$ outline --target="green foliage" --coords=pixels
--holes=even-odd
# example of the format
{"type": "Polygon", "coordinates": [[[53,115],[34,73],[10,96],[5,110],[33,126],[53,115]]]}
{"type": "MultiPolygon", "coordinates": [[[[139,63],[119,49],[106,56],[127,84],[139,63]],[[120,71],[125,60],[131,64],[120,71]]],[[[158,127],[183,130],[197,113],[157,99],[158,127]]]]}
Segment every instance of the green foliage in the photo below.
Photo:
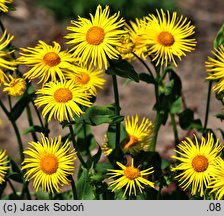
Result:
{"type": "Polygon", "coordinates": [[[136,82],[139,82],[139,77],[137,73],[134,69],[134,68],[131,64],[126,61],[122,60],[116,60],[112,62],[111,63],[111,67],[110,67],[105,71],[107,74],[121,76],[119,77],[127,78],[136,82]]]}
{"type": "Polygon", "coordinates": [[[176,5],[174,0],[165,1],[165,0],[160,1],[154,0],[149,1],[147,0],[116,0],[112,1],[108,0],[94,0],[90,1],[84,0],[74,0],[70,1],[64,0],[47,0],[49,1],[42,0],[38,0],[36,6],[47,7],[53,11],[57,20],[62,20],[72,18],[77,15],[81,16],[88,17],[90,12],[93,13],[98,4],[105,5],[110,5],[111,10],[114,12],[121,11],[121,15],[129,19],[133,19],[137,17],[141,18],[146,15],[147,10],[147,13],[155,11],[155,8],[163,8],[171,11],[175,9],[176,5]]]}
{"type": "Polygon", "coordinates": [[[78,179],[76,184],[77,196],[79,200],[91,200],[95,199],[94,187],[91,184],[91,177],[89,171],[87,169],[83,169],[80,178],[78,179]]]}

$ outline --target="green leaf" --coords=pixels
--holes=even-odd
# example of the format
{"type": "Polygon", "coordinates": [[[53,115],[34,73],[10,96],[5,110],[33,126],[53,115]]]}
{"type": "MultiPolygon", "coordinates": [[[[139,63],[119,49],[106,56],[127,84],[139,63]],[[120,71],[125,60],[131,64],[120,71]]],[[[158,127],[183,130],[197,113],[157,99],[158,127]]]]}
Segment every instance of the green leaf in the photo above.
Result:
{"type": "Polygon", "coordinates": [[[216,50],[219,46],[224,44],[224,26],[223,24],[218,32],[216,37],[214,41],[214,48],[216,48],[216,50]]]}
{"type": "Polygon", "coordinates": [[[202,127],[202,124],[200,119],[194,119],[194,112],[191,110],[187,108],[188,109],[186,109],[182,112],[178,114],[179,118],[179,123],[181,128],[185,130],[188,130],[193,128],[198,131],[201,131],[202,127]]]}
{"type": "Polygon", "coordinates": [[[94,189],[92,185],[90,183],[91,181],[90,176],[88,170],[83,168],[83,170],[80,177],[77,181],[76,186],[77,192],[77,196],[79,200],[94,200],[95,198],[94,189]]]}
{"type": "Polygon", "coordinates": [[[21,171],[18,167],[14,160],[13,161],[10,157],[11,169],[7,175],[7,177],[17,182],[22,183],[23,183],[23,177],[22,177],[23,175],[21,171]]]}
{"type": "Polygon", "coordinates": [[[96,144],[95,138],[94,137],[91,131],[91,126],[86,124],[83,120],[82,122],[78,122],[78,123],[74,125],[74,133],[77,134],[77,142],[79,149],[83,154],[87,155],[88,153],[89,152],[95,148],[96,144]]]}
{"type": "Polygon", "coordinates": [[[215,116],[221,120],[221,121],[224,120],[224,114],[222,113],[220,113],[215,116]]]}
{"type": "Polygon", "coordinates": [[[102,106],[93,106],[86,110],[85,116],[83,118],[84,121],[88,124],[95,126],[105,123],[112,123],[114,124],[122,121],[123,119],[123,117],[121,116],[117,116],[115,113],[115,105],[111,104],[112,105],[102,106]]]}
{"type": "Polygon", "coordinates": [[[188,109],[186,109],[178,115],[179,117],[179,123],[182,129],[189,129],[190,126],[194,119],[194,112],[191,110],[187,108],[188,109]]]}
{"type": "Polygon", "coordinates": [[[14,106],[9,114],[9,119],[12,121],[16,121],[20,116],[26,107],[32,99],[31,96],[25,95],[24,96],[20,98],[16,104],[14,106]]]}
{"type": "Polygon", "coordinates": [[[139,80],[143,81],[143,82],[155,84],[155,79],[151,76],[148,74],[144,73],[140,73],[139,76],[139,80]]]}
{"type": "Polygon", "coordinates": [[[39,187],[37,192],[35,192],[35,195],[38,200],[49,200],[49,193],[43,191],[41,187],[39,187]]]}
{"type": "Polygon", "coordinates": [[[115,60],[113,61],[112,61],[110,66],[106,71],[106,73],[112,75],[116,75],[124,78],[128,78],[136,82],[139,82],[139,78],[138,74],[134,69],[134,68],[131,64],[124,60],[115,60]]]}
{"type": "Polygon", "coordinates": [[[98,149],[97,153],[90,158],[87,162],[87,166],[88,164],[90,168],[93,164],[94,167],[98,162],[100,159],[102,152],[101,148],[98,144],[98,149]]]}
{"type": "Polygon", "coordinates": [[[37,125],[32,125],[34,126],[30,126],[30,127],[23,130],[22,134],[25,135],[29,133],[37,132],[46,134],[49,133],[49,129],[48,128],[46,132],[46,129],[42,127],[37,125]]]}
{"type": "Polygon", "coordinates": [[[56,194],[55,194],[53,198],[55,199],[53,200],[72,200],[73,199],[73,195],[72,190],[69,190],[64,192],[56,194]]]}
{"type": "Polygon", "coordinates": [[[170,113],[172,114],[179,113],[181,111],[182,105],[182,98],[180,97],[170,105],[170,113]]]}
{"type": "Polygon", "coordinates": [[[174,87],[174,80],[170,80],[165,86],[161,87],[160,88],[160,92],[167,96],[170,95],[174,87]]]}

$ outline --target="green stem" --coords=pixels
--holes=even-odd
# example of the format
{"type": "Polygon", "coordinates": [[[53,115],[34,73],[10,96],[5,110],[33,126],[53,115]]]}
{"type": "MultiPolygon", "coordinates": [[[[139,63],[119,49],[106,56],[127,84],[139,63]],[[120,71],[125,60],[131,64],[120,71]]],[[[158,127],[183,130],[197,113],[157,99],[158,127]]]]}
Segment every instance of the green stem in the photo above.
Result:
{"type": "MultiPolygon", "coordinates": [[[[33,122],[32,117],[31,111],[29,105],[27,105],[26,109],[27,113],[27,117],[29,124],[30,127],[34,126],[33,122]]],[[[38,140],[35,132],[33,132],[31,133],[34,141],[37,142],[38,140]]]]}
{"type": "Polygon", "coordinates": [[[36,106],[35,105],[33,100],[32,99],[32,104],[36,112],[38,118],[40,122],[42,128],[44,128],[44,124],[42,120],[41,116],[36,106]]]}
{"type": "Polygon", "coordinates": [[[73,195],[73,200],[78,200],[76,186],[75,187],[75,182],[71,174],[69,177],[69,179],[71,182],[72,191],[73,195]]]}
{"type": "Polygon", "coordinates": [[[75,139],[75,136],[72,125],[70,124],[69,123],[69,128],[70,132],[73,145],[73,146],[75,149],[77,153],[76,153],[80,161],[84,168],[85,167],[87,170],[88,168],[88,167],[86,163],[85,162],[82,157],[77,143],[75,139]]]}
{"type": "Polygon", "coordinates": [[[162,123],[163,115],[164,114],[161,114],[158,110],[156,116],[154,123],[153,134],[153,135],[151,143],[149,149],[150,151],[154,152],[156,148],[157,139],[159,130],[162,123]]]}
{"type": "Polygon", "coordinates": [[[9,118],[9,113],[7,109],[3,103],[2,104],[2,100],[0,100],[0,106],[8,118],[9,118]]]}
{"type": "Polygon", "coordinates": [[[8,99],[10,111],[12,108],[12,104],[10,95],[8,95],[8,99]]]}
{"type": "Polygon", "coordinates": [[[179,144],[179,139],[178,132],[177,128],[174,114],[170,113],[171,122],[173,129],[174,136],[175,142],[175,146],[179,144]]]}
{"type": "Polygon", "coordinates": [[[212,81],[209,81],[208,90],[207,98],[206,107],[205,119],[204,123],[203,132],[203,136],[206,132],[207,127],[209,112],[210,103],[211,93],[212,85],[212,81]]]}
{"type": "Polygon", "coordinates": [[[9,178],[8,180],[7,180],[12,190],[15,197],[15,198],[19,199],[18,198],[17,192],[14,186],[11,182],[9,178]]]}
{"type": "Polygon", "coordinates": [[[153,78],[155,80],[154,76],[151,70],[147,64],[146,64],[144,60],[143,60],[137,55],[133,52],[131,53],[143,64],[153,78]]]}
{"type": "Polygon", "coordinates": [[[22,163],[24,159],[24,157],[23,150],[24,152],[22,140],[18,129],[17,124],[13,121],[11,121],[11,123],[14,129],[17,139],[19,147],[20,156],[21,160],[22,163]]]}
{"type": "MultiPolygon", "coordinates": [[[[84,143],[87,144],[87,137],[86,124],[84,120],[83,122],[83,127],[84,139],[84,143]]],[[[89,145],[87,149],[86,148],[88,158],[91,158],[92,157],[90,152],[89,145]]]]}
{"type": "MultiPolygon", "coordinates": [[[[115,102],[115,114],[119,116],[120,114],[120,110],[119,95],[118,88],[117,79],[116,75],[112,75],[113,83],[114,98],[115,102]]],[[[116,148],[117,150],[120,149],[120,123],[117,123],[116,126],[116,138],[115,142],[116,144],[116,148]]]]}

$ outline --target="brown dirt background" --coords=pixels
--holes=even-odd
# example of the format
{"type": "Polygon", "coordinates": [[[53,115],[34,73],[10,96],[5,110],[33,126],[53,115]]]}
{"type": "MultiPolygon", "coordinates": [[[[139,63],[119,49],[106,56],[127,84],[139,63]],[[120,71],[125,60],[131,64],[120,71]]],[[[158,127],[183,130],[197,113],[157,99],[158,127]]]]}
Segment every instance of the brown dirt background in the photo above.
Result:
{"type": "MultiPolygon", "coordinates": [[[[207,59],[207,55],[211,55],[211,50],[213,47],[213,41],[219,29],[224,22],[224,17],[223,13],[224,5],[224,0],[205,0],[203,1],[191,0],[176,1],[179,7],[178,14],[182,14],[190,19],[196,27],[196,33],[197,45],[196,50],[184,57],[182,61],[176,69],[182,80],[183,93],[188,107],[196,111],[195,117],[201,119],[203,124],[205,112],[208,83],[205,79],[206,76],[204,63],[207,59]]],[[[15,0],[16,11],[3,16],[3,22],[9,33],[15,36],[13,43],[16,47],[21,47],[34,46],[40,40],[50,43],[55,40],[63,44],[63,36],[66,32],[66,28],[70,23],[69,19],[66,23],[57,23],[53,15],[48,9],[32,8],[32,0],[15,0]]],[[[132,82],[127,85],[124,83],[124,79],[119,79],[119,85],[121,110],[121,114],[126,115],[133,115],[138,114],[142,117],[145,116],[149,118],[153,121],[155,117],[155,113],[152,109],[154,102],[154,91],[153,86],[147,85],[143,83],[136,83],[132,82]]],[[[3,122],[0,126],[0,144],[1,148],[7,149],[9,155],[11,155],[15,160],[19,160],[19,156],[18,152],[16,139],[14,131],[4,113],[0,109],[0,118],[3,122]]],[[[173,144],[174,139],[169,118],[167,124],[160,129],[157,150],[162,154],[168,155],[173,154],[168,147],[173,144]]],[[[222,123],[214,116],[222,110],[221,104],[215,98],[214,94],[212,94],[208,126],[216,131],[217,128],[222,127],[222,123]]],[[[99,91],[96,104],[105,105],[113,102],[113,96],[111,80],[106,76],[107,82],[103,90],[99,91]]],[[[102,143],[106,125],[93,127],[93,132],[98,143],[102,143]]],[[[60,126],[54,121],[50,123],[51,132],[50,136],[55,136],[66,132],[61,130],[60,126]]],[[[22,116],[17,121],[20,132],[28,127],[25,111],[22,116]]],[[[28,141],[33,140],[29,134],[22,137],[25,147],[28,141]]],[[[2,88],[0,88],[0,99],[6,101],[7,97],[6,94],[2,93],[2,88]]],[[[134,62],[137,71],[141,71],[145,69],[134,62]]],[[[179,127],[180,136],[184,136],[187,132],[181,131],[179,127]]],[[[221,135],[217,133],[217,136],[221,138],[221,135]]]]}

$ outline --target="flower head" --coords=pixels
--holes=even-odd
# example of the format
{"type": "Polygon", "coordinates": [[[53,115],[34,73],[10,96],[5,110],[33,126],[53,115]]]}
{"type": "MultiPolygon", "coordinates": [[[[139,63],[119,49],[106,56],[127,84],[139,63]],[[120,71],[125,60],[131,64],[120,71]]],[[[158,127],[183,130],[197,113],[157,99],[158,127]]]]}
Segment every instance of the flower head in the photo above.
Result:
{"type": "Polygon", "coordinates": [[[141,194],[142,192],[142,188],[143,190],[145,185],[146,186],[154,187],[154,183],[143,177],[146,176],[154,172],[152,167],[142,171],[138,168],[134,166],[134,161],[132,158],[132,162],[130,166],[125,166],[117,161],[117,165],[122,169],[118,170],[108,169],[109,172],[106,174],[110,175],[109,179],[113,178],[117,178],[117,179],[109,183],[112,186],[116,186],[111,190],[113,191],[118,190],[124,187],[125,187],[125,190],[123,195],[124,197],[127,192],[129,190],[128,194],[129,196],[134,192],[135,197],[136,195],[136,188],[138,188],[141,194]]]}
{"type": "Polygon", "coordinates": [[[5,150],[0,149],[0,184],[1,184],[5,181],[4,176],[5,178],[5,175],[9,169],[10,168],[8,164],[9,164],[9,160],[5,150]]]}
{"type": "Polygon", "coordinates": [[[96,10],[95,17],[90,13],[91,19],[88,19],[79,17],[77,21],[72,20],[71,23],[73,25],[66,28],[72,33],[68,33],[64,38],[69,39],[68,44],[74,45],[72,49],[70,49],[74,51],[74,56],[78,56],[80,60],[80,64],[98,67],[101,69],[104,65],[107,69],[108,62],[107,58],[112,59],[118,59],[119,52],[115,48],[119,41],[119,36],[125,32],[119,29],[123,26],[124,20],[119,18],[119,13],[115,13],[115,14],[111,16],[109,15],[110,11],[107,5],[104,10],[99,4],[96,10]]]}
{"type": "Polygon", "coordinates": [[[128,117],[130,116],[125,117],[124,121],[125,125],[126,132],[128,133],[128,139],[123,142],[123,150],[126,152],[134,153],[139,151],[142,150],[147,150],[150,144],[151,137],[152,131],[153,126],[151,121],[148,119],[144,117],[141,122],[140,124],[139,120],[139,116],[137,114],[134,118],[134,116],[128,117]]]}
{"type": "Polygon", "coordinates": [[[9,77],[10,81],[8,83],[4,83],[5,87],[6,86],[3,90],[4,92],[8,92],[9,95],[14,96],[19,96],[23,95],[26,90],[27,87],[26,84],[25,80],[22,78],[13,78],[10,74],[9,77]]]}
{"type": "Polygon", "coordinates": [[[9,4],[13,2],[13,0],[0,0],[0,11],[7,12],[8,12],[8,8],[7,4],[9,4]]]}
{"type": "Polygon", "coordinates": [[[22,170],[28,169],[25,174],[25,178],[28,182],[29,180],[34,179],[33,185],[36,192],[41,185],[43,191],[50,192],[59,192],[59,187],[69,183],[68,176],[73,174],[75,169],[74,165],[75,157],[75,150],[70,148],[70,144],[68,140],[63,144],[61,142],[61,135],[57,138],[53,139],[49,139],[42,134],[41,142],[33,142],[33,141],[29,143],[31,147],[24,151],[24,153],[27,157],[24,160],[22,166],[22,170]]]}
{"type": "Polygon", "coordinates": [[[21,48],[21,53],[20,51],[21,56],[17,59],[18,63],[26,65],[32,68],[23,75],[27,79],[32,80],[36,78],[40,78],[39,83],[41,82],[45,83],[48,81],[54,81],[58,80],[62,81],[64,80],[64,76],[63,72],[68,69],[73,67],[73,63],[77,61],[68,51],[61,51],[61,46],[57,42],[53,42],[54,46],[49,45],[42,41],[39,41],[39,44],[33,48],[27,47],[29,48],[21,48]]]}
{"type": "Polygon", "coordinates": [[[211,180],[211,176],[217,168],[217,159],[220,158],[220,153],[223,148],[224,147],[220,144],[218,138],[216,142],[214,141],[213,134],[209,133],[207,140],[202,136],[200,145],[196,135],[194,135],[195,143],[188,137],[177,146],[178,150],[174,151],[180,156],[172,156],[180,163],[176,167],[171,170],[174,171],[180,171],[181,173],[174,178],[179,179],[180,185],[185,190],[191,186],[191,194],[194,195],[199,192],[201,197],[202,195],[203,197],[205,188],[208,186],[211,180]]]}
{"type": "Polygon", "coordinates": [[[86,90],[92,95],[96,96],[97,92],[97,88],[102,88],[106,80],[103,77],[103,70],[99,69],[89,68],[83,66],[83,67],[74,66],[74,67],[73,71],[68,71],[65,73],[65,77],[69,80],[69,79],[73,80],[75,84],[76,84],[85,90],[86,90]]]}
{"type": "Polygon", "coordinates": [[[181,59],[181,57],[187,55],[184,53],[193,51],[196,44],[196,40],[188,38],[194,34],[194,27],[187,19],[182,16],[178,18],[176,12],[172,12],[172,17],[168,10],[166,14],[162,9],[160,14],[158,10],[157,12],[158,17],[150,13],[147,19],[149,20],[150,24],[147,29],[147,33],[146,37],[147,37],[149,46],[148,51],[150,55],[153,55],[153,61],[157,61],[156,65],[161,64],[161,65],[165,64],[167,66],[168,62],[173,62],[176,67],[177,65],[175,57],[181,59]]]}
{"type": "Polygon", "coordinates": [[[224,171],[223,173],[224,167],[224,163],[223,159],[219,158],[217,162],[217,167],[214,173],[213,174],[211,181],[208,187],[212,189],[210,193],[213,193],[214,191],[216,199],[219,200],[223,198],[224,194],[224,171]]]}
{"type": "Polygon", "coordinates": [[[209,80],[216,81],[216,83],[213,87],[213,89],[214,91],[219,93],[223,91],[224,89],[224,47],[222,44],[217,50],[216,48],[214,53],[213,51],[214,56],[215,56],[214,58],[210,57],[208,57],[208,61],[204,64],[206,64],[207,78],[209,80]]]}
{"type": "Polygon", "coordinates": [[[15,69],[15,61],[14,61],[10,58],[10,54],[15,51],[5,51],[6,48],[10,43],[13,40],[14,36],[11,36],[5,31],[0,39],[0,85],[7,81],[7,77],[3,69],[6,69],[14,71],[15,69]]]}
{"type": "MultiPolygon", "coordinates": [[[[146,32],[148,23],[145,18],[141,19],[136,18],[136,22],[130,21],[130,24],[126,23],[125,24],[124,30],[125,30],[128,32],[129,36],[129,40],[126,39],[126,47],[128,47],[130,52],[126,53],[121,53],[122,58],[127,59],[125,60],[131,61],[136,58],[132,52],[134,52],[137,56],[141,57],[145,60],[148,55],[147,48],[148,44],[147,43],[146,32]]],[[[119,50],[123,47],[123,44],[120,45],[122,46],[119,50]]],[[[128,48],[126,51],[127,52],[128,48]]]]}
{"type": "Polygon", "coordinates": [[[40,89],[35,93],[42,95],[35,100],[35,105],[38,107],[45,105],[45,106],[42,112],[44,119],[48,114],[48,121],[50,121],[52,117],[52,116],[56,119],[60,121],[60,122],[64,120],[69,120],[69,118],[73,118],[74,114],[80,116],[83,112],[80,107],[80,105],[87,106],[87,107],[91,106],[92,102],[89,102],[89,95],[76,85],[74,83],[72,80],[68,80],[70,81],[58,82],[51,82],[47,83],[40,89]]]}

